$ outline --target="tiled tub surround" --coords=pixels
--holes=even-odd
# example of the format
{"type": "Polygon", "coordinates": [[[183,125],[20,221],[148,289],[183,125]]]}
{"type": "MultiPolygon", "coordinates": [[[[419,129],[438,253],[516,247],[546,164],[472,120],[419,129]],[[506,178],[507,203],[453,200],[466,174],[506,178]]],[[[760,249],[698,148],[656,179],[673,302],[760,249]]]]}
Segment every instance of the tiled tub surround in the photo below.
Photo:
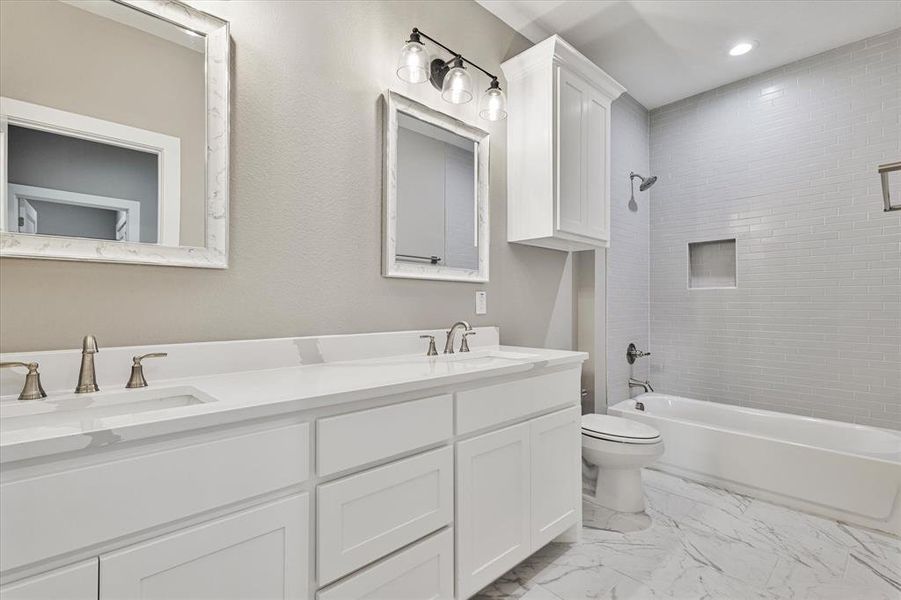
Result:
{"type": "MultiPolygon", "coordinates": [[[[497,328],[480,328],[471,352],[429,357],[417,332],[102,349],[96,357],[101,392],[75,395],[70,390],[80,356],[75,350],[1,357],[40,361],[49,398],[18,402],[15,395],[2,397],[0,412],[0,596],[113,599],[151,594],[155,597],[319,598],[394,597],[466,598],[555,538],[577,540],[581,517],[579,423],[580,372],[585,353],[499,346],[497,328]],[[170,356],[145,365],[149,388],[124,390],[131,355],[163,350],[170,356]]],[[[3,386],[15,393],[23,378],[3,386]]]]}
{"type": "Polygon", "coordinates": [[[609,407],[610,414],[638,420],[657,429],[665,441],[665,453],[655,464],[657,468],[682,476],[834,519],[901,535],[901,432],[867,426],[695,400],[657,393],[648,393],[609,407]],[[634,409],[637,400],[644,402],[644,412],[634,409]]]}
{"type": "Polygon", "coordinates": [[[607,404],[611,405],[629,398],[632,391],[628,385],[629,376],[644,380],[649,376],[649,359],[638,360],[632,366],[627,362],[625,354],[629,343],[635,343],[640,350],[649,351],[649,218],[652,208],[650,192],[638,192],[638,182],[634,187],[634,199],[629,174],[633,171],[648,177],[650,169],[648,161],[649,129],[648,111],[629,95],[625,94],[613,102],[611,112],[611,245],[606,251],[607,279],[607,319],[606,323],[607,359],[607,404]]]}
{"type": "Polygon", "coordinates": [[[877,165],[901,158],[901,31],[896,29],[658,109],[651,112],[651,171],[660,178],[651,191],[651,381],[658,391],[689,397],[899,429],[901,425],[901,212],[883,213],[877,165]],[[693,242],[736,238],[737,289],[689,290],[686,284],[688,244],[693,242]]]}
{"type": "Polygon", "coordinates": [[[587,599],[647,600],[654,598],[733,600],[755,599],[762,600],[898,600],[901,596],[901,541],[896,537],[847,525],[687,481],[649,469],[644,474],[648,510],[654,522],[650,529],[624,534],[585,528],[578,544],[551,544],[480,592],[478,599],[576,600],[587,599]]]}

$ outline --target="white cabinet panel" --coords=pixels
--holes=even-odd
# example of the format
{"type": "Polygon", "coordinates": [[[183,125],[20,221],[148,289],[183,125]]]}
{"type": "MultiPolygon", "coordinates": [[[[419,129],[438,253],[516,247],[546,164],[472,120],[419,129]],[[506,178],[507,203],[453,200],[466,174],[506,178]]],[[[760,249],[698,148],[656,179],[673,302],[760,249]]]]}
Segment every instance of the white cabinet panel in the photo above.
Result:
{"type": "Polygon", "coordinates": [[[576,406],[530,421],[531,487],[531,548],[533,552],[545,545],[579,520],[581,501],[581,449],[580,428],[581,412],[580,407],[576,406]]]}
{"type": "Polygon", "coordinates": [[[473,432],[557,407],[580,403],[581,366],[563,370],[463,391],[457,393],[457,405],[456,426],[458,435],[473,432]]]}
{"type": "Polygon", "coordinates": [[[317,594],[317,600],[450,600],[454,599],[453,534],[452,529],[444,529],[402,551],[375,564],[317,594]]]}
{"type": "Polygon", "coordinates": [[[610,119],[610,101],[593,88],[589,88],[589,93],[585,99],[586,113],[585,127],[586,139],[585,194],[583,198],[585,219],[582,233],[589,237],[600,240],[609,240],[609,216],[610,212],[609,191],[609,155],[610,133],[609,127],[610,119]]]}
{"type": "Polygon", "coordinates": [[[447,440],[453,435],[453,405],[450,395],[429,398],[335,416],[319,420],[317,428],[317,462],[319,476],[327,475],[447,440]]]}
{"type": "Polygon", "coordinates": [[[100,599],[105,600],[180,600],[189,598],[193,600],[301,599],[308,597],[309,535],[309,494],[300,494],[190,528],[116,552],[100,556],[100,599]]]}
{"type": "Polygon", "coordinates": [[[98,594],[98,559],[94,558],[76,564],[61,568],[20,581],[0,587],[0,600],[97,600],[98,594]]]}
{"type": "Polygon", "coordinates": [[[587,100],[590,94],[588,84],[574,75],[558,67],[557,90],[558,111],[557,115],[558,183],[558,229],[577,234],[584,234],[586,217],[584,212],[586,154],[586,128],[588,120],[587,110],[588,106],[587,100]]]}
{"type": "Polygon", "coordinates": [[[234,432],[230,438],[198,436],[173,447],[148,449],[146,454],[5,482],[0,487],[0,572],[127,535],[300,483],[309,477],[310,459],[309,423],[295,423],[269,428],[252,427],[234,432]],[[65,498],[65,510],[61,510],[60,498],[65,498]]]}
{"type": "Polygon", "coordinates": [[[529,452],[530,430],[529,422],[457,443],[457,537],[456,554],[458,597],[462,599],[468,598],[530,554],[530,488],[529,452]]]}
{"type": "Polygon", "coordinates": [[[319,486],[317,490],[318,556],[319,584],[327,584],[448,524],[453,520],[453,450],[448,446],[319,486]]]}

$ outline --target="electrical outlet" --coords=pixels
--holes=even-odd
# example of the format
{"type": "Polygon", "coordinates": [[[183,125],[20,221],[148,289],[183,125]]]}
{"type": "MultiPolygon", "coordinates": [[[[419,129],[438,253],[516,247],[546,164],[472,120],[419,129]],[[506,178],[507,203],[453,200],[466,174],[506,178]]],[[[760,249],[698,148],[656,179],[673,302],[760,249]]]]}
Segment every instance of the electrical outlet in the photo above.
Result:
{"type": "Polygon", "coordinates": [[[487,291],[476,291],[476,315],[483,315],[487,314],[487,291]]]}

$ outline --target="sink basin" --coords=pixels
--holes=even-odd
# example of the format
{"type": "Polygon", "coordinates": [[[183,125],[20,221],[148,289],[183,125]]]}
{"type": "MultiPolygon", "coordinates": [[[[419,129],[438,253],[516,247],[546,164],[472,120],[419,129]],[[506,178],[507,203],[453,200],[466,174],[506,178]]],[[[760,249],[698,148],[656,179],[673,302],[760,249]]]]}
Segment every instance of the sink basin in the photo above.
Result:
{"type": "Polygon", "coordinates": [[[484,366],[499,365],[511,362],[519,362],[532,359],[537,355],[499,350],[490,350],[488,351],[474,351],[470,353],[458,353],[442,356],[442,359],[454,363],[475,366],[484,366]]]}
{"type": "Polygon", "coordinates": [[[0,403],[0,431],[6,432],[38,427],[81,427],[94,420],[117,416],[136,415],[162,410],[215,402],[215,399],[190,386],[155,389],[151,388],[87,394],[69,394],[44,400],[24,401],[13,400],[0,403]]]}

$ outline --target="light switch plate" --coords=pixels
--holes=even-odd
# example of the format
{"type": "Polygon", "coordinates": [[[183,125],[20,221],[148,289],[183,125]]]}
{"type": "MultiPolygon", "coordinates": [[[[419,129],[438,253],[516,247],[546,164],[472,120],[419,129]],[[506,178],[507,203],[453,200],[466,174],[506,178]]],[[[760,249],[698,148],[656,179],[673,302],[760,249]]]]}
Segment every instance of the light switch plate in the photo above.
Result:
{"type": "Polygon", "coordinates": [[[476,291],[476,315],[483,315],[487,314],[487,291],[476,291]]]}

